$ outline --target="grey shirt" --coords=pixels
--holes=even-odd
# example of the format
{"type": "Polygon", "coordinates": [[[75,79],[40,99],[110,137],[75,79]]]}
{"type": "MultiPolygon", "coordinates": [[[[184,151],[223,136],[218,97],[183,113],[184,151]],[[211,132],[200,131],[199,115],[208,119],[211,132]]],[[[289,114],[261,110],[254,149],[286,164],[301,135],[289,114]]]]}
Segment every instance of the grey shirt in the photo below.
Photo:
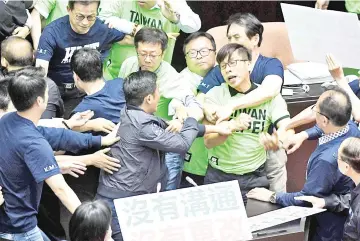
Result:
{"type": "Polygon", "coordinates": [[[148,113],[137,107],[127,105],[121,112],[121,123],[117,134],[122,139],[111,148],[111,155],[120,161],[121,168],[112,175],[108,174],[101,170],[99,181],[98,194],[112,199],[156,192],[157,187],[157,183],[161,183],[164,189],[167,179],[167,169],[164,160],[165,152],[172,152],[184,154],[188,151],[195,138],[203,136],[205,132],[205,127],[197,122],[194,118],[187,118],[180,133],[173,133],[164,130],[168,126],[164,120],[148,113]]]}

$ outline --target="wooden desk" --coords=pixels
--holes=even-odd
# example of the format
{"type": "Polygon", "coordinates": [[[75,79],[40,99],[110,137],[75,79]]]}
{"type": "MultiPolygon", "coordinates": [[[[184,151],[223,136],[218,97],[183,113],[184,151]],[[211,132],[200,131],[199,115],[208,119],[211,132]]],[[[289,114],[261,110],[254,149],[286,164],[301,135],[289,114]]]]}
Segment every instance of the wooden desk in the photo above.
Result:
{"type": "MultiPolygon", "coordinates": [[[[309,225],[306,218],[305,218],[278,225],[259,231],[253,232],[253,240],[274,241],[303,241],[308,239],[308,235],[309,225]]],[[[259,201],[251,199],[248,199],[248,204],[247,202],[246,210],[248,217],[259,215],[263,213],[269,212],[281,208],[280,206],[273,204],[259,201]]]]}
{"type": "MultiPolygon", "coordinates": [[[[307,162],[309,157],[316,147],[318,141],[305,141],[302,145],[297,151],[292,154],[288,155],[287,168],[288,179],[287,184],[287,191],[290,192],[300,191],[303,187],[305,182],[305,177],[307,162]]],[[[288,108],[291,118],[309,106],[315,104],[320,95],[327,89],[321,87],[321,84],[315,84],[313,85],[309,85],[311,90],[307,93],[297,93],[292,96],[283,96],[288,105],[288,108]]],[[[296,133],[300,132],[309,128],[313,126],[316,123],[312,123],[295,129],[296,133]]]]}

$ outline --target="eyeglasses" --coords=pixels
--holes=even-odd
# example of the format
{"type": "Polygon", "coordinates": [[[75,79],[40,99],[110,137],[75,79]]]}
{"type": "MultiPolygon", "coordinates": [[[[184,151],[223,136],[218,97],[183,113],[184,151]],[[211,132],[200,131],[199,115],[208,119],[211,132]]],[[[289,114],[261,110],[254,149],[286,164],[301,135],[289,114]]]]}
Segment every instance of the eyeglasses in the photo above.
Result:
{"type": "Polygon", "coordinates": [[[215,53],[215,50],[207,48],[203,48],[199,50],[192,49],[190,50],[185,54],[187,55],[191,58],[196,58],[199,53],[201,57],[205,57],[209,55],[210,53],[210,52],[214,51],[215,53]]]}
{"type": "Polygon", "coordinates": [[[320,112],[315,109],[315,105],[314,104],[311,108],[311,110],[325,117],[330,120],[330,118],[326,115],[320,112]]]}
{"type": "Polygon", "coordinates": [[[230,61],[229,63],[224,63],[220,65],[220,67],[222,70],[226,69],[226,66],[233,67],[237,66],[237,63],[240,62],[246,62],[250,60],[232,60],[234,61],[230,61]]]}
{"type": "Polygon", "coordinates": [[[157,58],[162,55],[162,53],[158,55],[152,54],[141,53],[137,53],[138,56],[144,59],[148,58],[147,57],[152,60],[156,59],[157,58]]]}
{"type": "Polygon", "coordinates": [[[80,14],[76,14],[76,16],[75,14],[76,20],[81,22],[82,21],[83,21],[86,17],[89,22],[95,21],[97,16],[96,15],[92,15],[86,16],[80,14]]]}

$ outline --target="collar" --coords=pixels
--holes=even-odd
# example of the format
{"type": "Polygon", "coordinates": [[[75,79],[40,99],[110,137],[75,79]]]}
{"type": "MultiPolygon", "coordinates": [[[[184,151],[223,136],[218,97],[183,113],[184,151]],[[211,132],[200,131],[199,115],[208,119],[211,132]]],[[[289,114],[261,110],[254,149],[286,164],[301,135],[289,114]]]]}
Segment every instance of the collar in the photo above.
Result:
{"type": "Polygon", "coordinates": [[[239,93],[246,94],[247,94],[257,88],[258,86],[251,81],[251,87],[245,92],[240,92],[238,91],[234,88],[229,85],[228,86],[231,97],[232,97],[239,93]]]}
{"type": "Polygon", "coordinates": [[[325,144],[337,138],[346,134],[349,130],[349,125],[347,124],[344,128],[336,132],[324,135],[325,136],[320,137],[319,142],[319,146],[323,144],[325,144]]]}
{"type": "MultiPolygon", "coordinates": [[[[153,73],[158,74],[162,66],[163,62],[164,61],[162,61],[159,66],[153,73]]],[[[141,71],[141,69],[139,65],[139,62],[137,62],[138,64],[138,71],[141,71]]]]}
{"type": "Polygon", "coordinates": [[[127,109],[130,110],[136,110],[140,111],[145,112],[144,110],[137,106],[131,105],[130,104],[126,104],[127,109]]]}
{"type": "Polygon", "coordinates": [[[160,9],[160,7],[157,3],[150,9],[148,10],[160,9]]]}

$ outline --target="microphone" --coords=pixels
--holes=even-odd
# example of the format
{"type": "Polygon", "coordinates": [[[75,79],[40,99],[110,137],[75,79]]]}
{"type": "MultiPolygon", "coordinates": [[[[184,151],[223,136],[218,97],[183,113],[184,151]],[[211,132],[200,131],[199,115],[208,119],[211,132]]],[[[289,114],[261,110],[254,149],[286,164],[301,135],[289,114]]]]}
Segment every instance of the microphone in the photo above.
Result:
{"type": "Polygon", "coordinates": [[[188,176],[186,176],[185,180],[186,178],[186,182],[187,181],[191,184],[196,187],[198,186],[193,179],[188,176]]]}

